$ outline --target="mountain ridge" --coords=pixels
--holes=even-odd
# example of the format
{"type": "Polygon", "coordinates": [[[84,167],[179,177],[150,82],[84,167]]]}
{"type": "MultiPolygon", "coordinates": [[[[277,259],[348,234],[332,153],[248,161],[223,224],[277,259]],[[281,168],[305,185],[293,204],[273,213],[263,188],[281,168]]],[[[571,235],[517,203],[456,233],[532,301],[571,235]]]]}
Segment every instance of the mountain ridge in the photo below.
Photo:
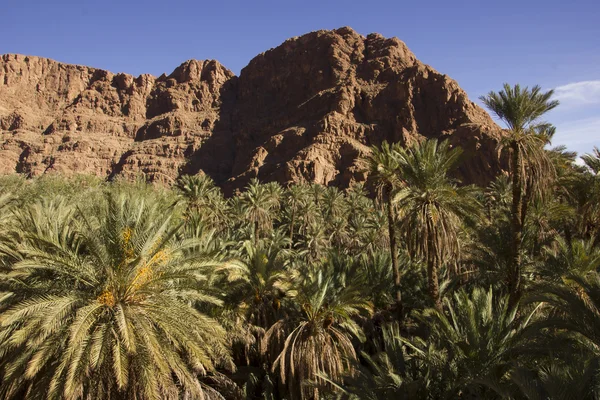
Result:
{"type": "Polygon", "coordinates": [[[385,140],[407,144],[425,137],[446,138],[465,149],[465,159],[459,174],[468,183],[486,184],[500,169],[495,147],[502,133],[486,112],[471,101],[454,80],[419,61],[401,40],[374,34],[363,36],[346,27],[333,30],[322,30],[291,38],[253,58],[238,77],[216,60],[188,60],[173,70],[172,74],[134,76],[32,56],[1,55],[0,63],[0,173],[23,173],[33,176],[52,172],[66,174],[85,172],[108,178],[120,176],[131,179],[143,172],[148,180],[170,182],[183,174],[207,173],[228,192],[243,188],[251,178],[286,183],[306,181],[342,187],[367,179],[358,162],[371,145],[376,145],[385,140]]]}

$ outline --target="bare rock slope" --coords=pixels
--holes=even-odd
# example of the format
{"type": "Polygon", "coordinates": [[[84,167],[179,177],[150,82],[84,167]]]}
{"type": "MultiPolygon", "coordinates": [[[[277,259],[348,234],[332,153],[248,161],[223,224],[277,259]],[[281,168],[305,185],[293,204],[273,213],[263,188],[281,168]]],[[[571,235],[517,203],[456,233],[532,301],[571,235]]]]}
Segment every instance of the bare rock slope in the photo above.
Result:
{"type": "Polygon", "coordinates": [[[402,41],[373,34],[363,37],[348,27],[332,31],[318,31],[288,40],[278,47],[256,56],[238,77],[216,61],[186,61],[168,76],[114,74],[103,70],[59,63],[48,59],[18,55],[3,55],[0,60],[0,173],[25,173],[33,176],[50,172],[67,174],[90,173],[109,178],[118,176],[133,177],[143,173],[148,180],[169,182],[183,174],[205,172],[229,191],[243,187],[252,177],[284,183],[307,181],[343,187],[366,178],[358,162],[371,145],[387,140],[407,144],[425,137],[446,138],[466,151],[460,172],[465,181],[484,184],[499,170],[495,148],[501,132],[485,111],[471,102],[455,81],[418,61],[402,41]]]}

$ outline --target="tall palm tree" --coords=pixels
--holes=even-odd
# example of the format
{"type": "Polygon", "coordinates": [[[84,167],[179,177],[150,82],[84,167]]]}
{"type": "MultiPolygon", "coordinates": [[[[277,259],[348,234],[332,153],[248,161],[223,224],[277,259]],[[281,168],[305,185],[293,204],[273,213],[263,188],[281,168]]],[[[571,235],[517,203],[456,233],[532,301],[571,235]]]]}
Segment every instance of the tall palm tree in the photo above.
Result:
{"type": "Polygon", "coordinates": [[[458,148],[452,149],[447,141],[439,143],[435,140],[427,140],[403,151],[403,160],[400,164],[400,175],[405,182],[405,186],[397,190],[393,199],[399,211],[400,227],[412,257],[423,257],[427,265],[429,293],[436,308],[441,311],[442,304],[440,298],[438,271],[443,262],[458,260],[460,252],[460,235],[464,220],[475,217],[479,211],[479,204],[474,197],[471,187],[459,186],[447,175],[457,164],[462,151],[458,148]]]}
{"type": "Polygon", "coordinates": [[[369,176],[376,181],[378,198],[386,203],[388,226],[388,234],[390,246],[390,253],[394,278],[395,299],[398,314],[401,319],[402,311],[401,277],[398,260],[398,246],[395,228],[396,218],[396,211],[392,200],[396,191],[401,189],[405,184],[399,176],[400,158],[402,153],[398,151],[399,147],[396,145],[389,145],[385,140],[380,148],[373,146],[366,160],[369,176]]]}
{"type": "Polygon", "coordinates": [[[511,218],[512,240],[511,239],[512,259],[511,271],[508,284],[511,295],[511,305],[514,306],[521,296],[521,266],[520,253],[527,202],[533,196],[540,193],[544,188],[545,180],[551,178],[554,173],[554,169],[544,149],[549,140],[548,135],[540,131],[539,126],[548,126],[538,121],[544,114],[558,106],[558,101],[551,99],[553,91],[542,92],[539,86],[521,88],[518,84],[513,87],[505,83],[503,89],[498,93],[491,91],[485,96],[480,97],[481,101],[499,118],[506,123],[508,130],[507,134],[500,143],[500,148],[508,150],[510,170],[512,177],[512,195],[511,218]]]}
{"type": "Polygon", "coordinates": [[[184,396],[199,398],[210,396],[199,377],[219,366],[230,366],[230,358],[225,343],[225,333],[218,322],[197,310],[197,305],[212,306],[220,304],[208,283],[208,270],[220,263],[197,250],[197,240],[175,239],[180,226],[172,222],[169,208],[131,196],[112,194],[95,206],[77,211],[61,202],[39,203],[17,214],[21,239],[14,245],[21,258],[1,277],[0,324],[0,365],[2,372],[1,398],[63,399],[100,398],[129,399],[178,399],[184,396]]]}

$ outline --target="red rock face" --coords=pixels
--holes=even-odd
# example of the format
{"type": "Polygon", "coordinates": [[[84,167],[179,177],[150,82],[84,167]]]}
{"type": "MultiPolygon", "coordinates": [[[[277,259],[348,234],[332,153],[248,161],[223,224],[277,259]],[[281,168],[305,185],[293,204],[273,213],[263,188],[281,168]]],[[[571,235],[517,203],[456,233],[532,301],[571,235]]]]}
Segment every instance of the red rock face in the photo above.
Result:
{"type": "Polygon", "coordinates": [[[387,140],[407,144],[423,138],[447,138],[466,151],[460,174],[465,181],[486,184],[499,169],[495,148],[501,132],[486,113],[467,98],[456,82],[418,61],[403,42],[373,34],[365,38],[347,27],[332,31],[317,31],[288,41],[254,58],[238,77],[215,61],[187,61],[169,75],[156,78],[149,75],[133,76],[60,63],[46,59],[16,55],[3,55],[0,62],[0,173],[26,173],[33,176],[49,172],[94,174],[104,177],[133,177],[143,173],[150,181],[169,182],[182,174],[206,172],[229,192],[244,187],[251,178],[284,183],[307,181],[344,187],[367,178],[357,161],[369,151],[368,146],[387,140]]]}
{"type": "Polygon", "coordinates": [[[149,180],[169,182],[176,179],[187,159],[212,133],[212,128],[219,117],[221,100],[220,89],[235,75],[215,61],[189,61],[181,65],[169,76],[154,77],[149,75],[136,77],[86,67],[63,64],[47,59],[17,55],[3,55],[0,64],[0,173],[25,173],[33,176],[51,172],[59,172],[64,174],[87,173],[108,177],[119,175],[131,177],[144,173],[149,180]]]}

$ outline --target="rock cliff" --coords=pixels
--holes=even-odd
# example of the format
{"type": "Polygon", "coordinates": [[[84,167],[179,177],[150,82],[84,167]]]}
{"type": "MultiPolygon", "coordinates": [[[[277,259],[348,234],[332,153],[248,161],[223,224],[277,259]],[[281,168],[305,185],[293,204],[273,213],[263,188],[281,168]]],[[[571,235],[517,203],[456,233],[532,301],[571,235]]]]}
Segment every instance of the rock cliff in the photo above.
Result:
{"type": "Polygon", "coordinates": [[[0,174],[23,173],[33,176],[51,172],[66,174],[90,173],[109,178],[120,176],[130,178],[142,173],[151,181],[170,182],[182,174],[206,172],[229,192],[243,187],[252,177],[284,183],[310,181],[343,187],[366,178],[358,162],[371,145],[387,140],[407,144],[423,138],[447,138],[466,151],[460,173],[464,181],[485,184],[499,169],[495,148],[501,132],[485,111],[471,102],[455,81],[419,61],[403,42],[373,34],[363,37],[348,27],[331,31],[320,31],[293,38],[251,60],[238,77],[216,61],[187,61],[166,76],[116,74],[93,68],[65,64],[42,58],[18,55],[2,55],[0,61],[0,174]]]}

